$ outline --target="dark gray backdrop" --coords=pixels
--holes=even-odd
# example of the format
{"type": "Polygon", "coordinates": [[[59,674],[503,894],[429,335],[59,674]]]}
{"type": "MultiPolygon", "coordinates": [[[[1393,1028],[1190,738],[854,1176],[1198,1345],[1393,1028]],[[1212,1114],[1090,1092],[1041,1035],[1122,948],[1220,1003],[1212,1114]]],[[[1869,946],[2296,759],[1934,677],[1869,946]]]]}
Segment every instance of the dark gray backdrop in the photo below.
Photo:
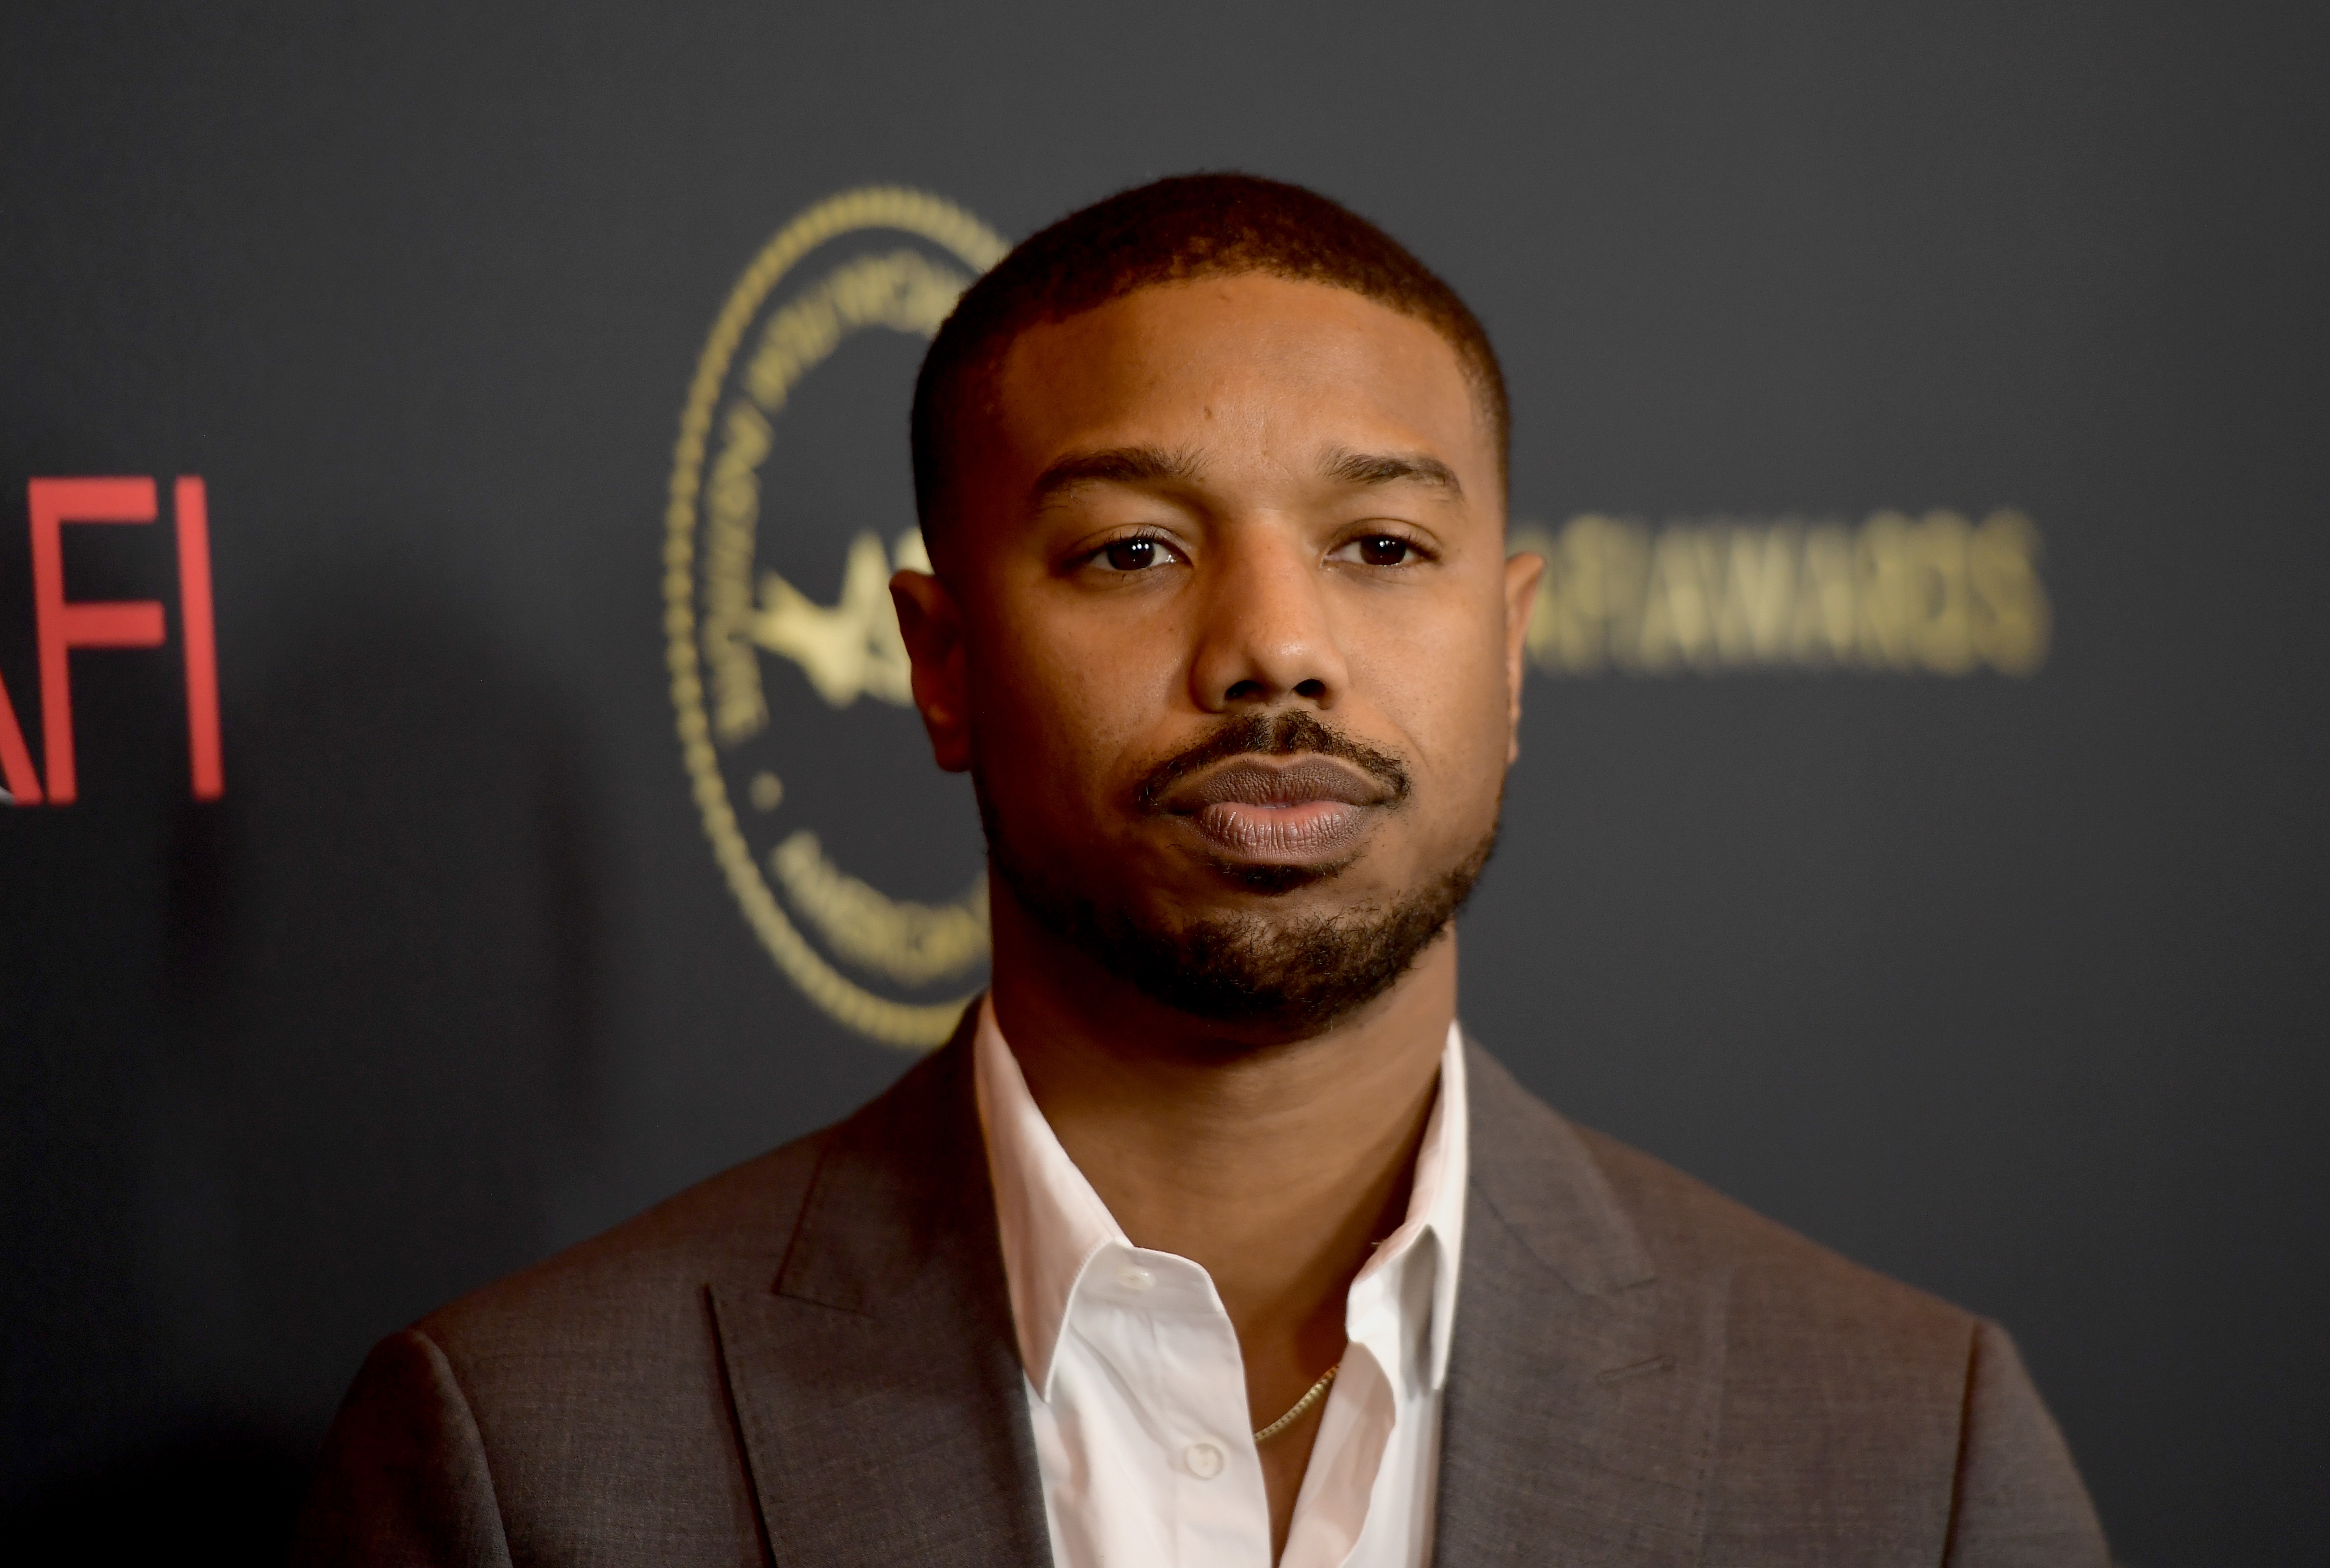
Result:
{"type": "MultiPolygon", "coordinates": [[[[2007,1323],[2070,1432],[2122,1557],[2136,1564],[2317,1561],[2330,1527],[2323,854],[2325,32],[2319,7],[1817,4],[1780,8],[1410,6],[13,8],[0,28],[0,673],[39,747],[23,483],[33,475],[201,473],[211,486],[228,793],[188,804],[177,665],[167,653],[75,656],[82,800],[0,817],[0,1494],[18,1531],[99,1522],[101,1546],[274,1541],[316,1438],[367,1342],[428,1308],[855,1105],[903,1065],[815,1014],[771,965],[712,867],[673,742],[658,591],[663,493],[679,403],[714,311],[770,232],[831,191],[890,180],[941,192],[1014,236],[1122,183],[1193,166],[1243,166],[1320,185],[1403,235],[1470,298],[1499,341],[1514,390],[1516,510],[1543,518],[2020,505],[2044,534],[2056,650],[2035,679],[1767,675],[1533,682],[1504,848],[1463,930],[1467,1020],[1539,1091],[1829,1243],[2007,1323]]],[[[166,528],[67,531],[74,596],[174,597],[166,528]]],[[[848,462],[904,467],[902,433],[867,428],[848,462]]]]}

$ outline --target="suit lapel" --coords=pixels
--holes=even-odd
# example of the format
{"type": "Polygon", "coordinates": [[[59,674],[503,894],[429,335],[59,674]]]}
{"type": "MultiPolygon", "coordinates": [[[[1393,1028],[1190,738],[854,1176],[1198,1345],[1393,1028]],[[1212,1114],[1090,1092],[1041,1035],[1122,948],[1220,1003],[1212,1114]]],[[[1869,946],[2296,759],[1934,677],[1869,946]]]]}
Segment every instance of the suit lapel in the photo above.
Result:
{"type": "Polygon", "coordinates": [[[830,1137],[778,1280],[764,1286],[715,1286],[710,1293],[733,1399],[773,1560],[781,1565],[1045,1563],[1049,1544],[970,1075],[969,1015],[956,1039],[830,1137]]]}
{"type": "Polygon", "coordinates": [[[1697,1561],[1721,1396],[1724,1313],[1723,1289],[1658,1278],[1633,1227],[1578,1136],[1475,1047],[1469,1052],[1471,1178],[1455,1333],[1444,1403],[1435,1560],[1449,1566],[1492,1563],[1682,1565],[1697,1561]]]}
{"type": "MultiPolygon", "coordinates": [[[[1048,1535],[971,1083],[968,1029],[830,1137],[781,1273],[769,1286],[716,1286],[710,1290],[727,1377],[773,1559],[780,1565],[1047,1563],[1048,1535]]],[[[1435,1559],[1440,1563],[1637,1564],[1675,1568],[1696,1561],[1721,1399],[1724,1308],[1721,1287],[1660,1279],[1601,1172],[1577,1135],[1475,1048],[1470,1054],[1471,1173],[1457,1324],[1444,1413],[1435,1559]]]]}

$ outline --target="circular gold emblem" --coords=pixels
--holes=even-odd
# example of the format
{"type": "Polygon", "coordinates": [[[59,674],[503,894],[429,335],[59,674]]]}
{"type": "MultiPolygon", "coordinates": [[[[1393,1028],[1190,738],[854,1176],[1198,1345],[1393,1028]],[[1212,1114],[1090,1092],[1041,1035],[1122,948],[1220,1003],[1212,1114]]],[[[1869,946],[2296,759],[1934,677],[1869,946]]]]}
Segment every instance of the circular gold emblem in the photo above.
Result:
{"type": "Polygon", "coordinates": [[[884,1044],[921,1049],[942,1042],[980,979],[989,954],[985,884],[966,795],[930,766],[911,699],[906,655],[886,584],[894,570],[929,564],[911,509],[902,433],[914,362],[964,288],[1009,248],[990,228],[945,200],[909,189],[871,186],[820,201],[784,227],[747,268],[715,319],[687,394],[669,483],[664,579],[668,662],[683,756],[714,856],[748,921],[780,968],[817,1006],[850,1028],[884,1044]]]}

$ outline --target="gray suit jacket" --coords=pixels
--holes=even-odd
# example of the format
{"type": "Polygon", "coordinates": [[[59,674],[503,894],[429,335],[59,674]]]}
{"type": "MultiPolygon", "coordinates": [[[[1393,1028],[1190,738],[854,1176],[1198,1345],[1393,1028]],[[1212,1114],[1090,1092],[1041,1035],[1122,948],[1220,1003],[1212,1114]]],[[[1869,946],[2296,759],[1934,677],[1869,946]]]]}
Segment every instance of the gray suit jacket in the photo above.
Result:
{"type": "MultiPolygon", "coordinates": [[[[435,1313],[374,1350],[336,1422],[294,1557],[302,1564],[649,1565],[1044,1564],[1047,1537],[971,1079],[968,1031],[849,1120],[719,1176],[610,1233],[435,1313]]],[[[1473,1048],[1471,1175],[1458,1311],[1444,1418],[1435,1558],[1440,1564],[2105,1564],[2102,1535],[2062,1441],[2001,1329],[1815,1247],[1652,1159],[1558,1117],[1473,1048]]]]}

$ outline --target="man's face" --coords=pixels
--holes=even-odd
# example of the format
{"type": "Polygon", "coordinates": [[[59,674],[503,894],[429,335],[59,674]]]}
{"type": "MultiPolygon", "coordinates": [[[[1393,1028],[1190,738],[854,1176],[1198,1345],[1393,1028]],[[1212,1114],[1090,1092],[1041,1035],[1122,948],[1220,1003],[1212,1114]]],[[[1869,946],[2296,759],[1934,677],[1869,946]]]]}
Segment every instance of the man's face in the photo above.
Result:
{"type": "Polygon", "coordinates": [[[1384,989],[1447,920],[1488,853],[1517,723],[1521,636],[1539,562],[1507,560],[1496,442],[1451,346],[1430,326],[1340,288],[1251,274],[1141,289],[1081,316],[1027,331],[1006,351],[985,416],[958,440],[957,511],[940,558],[947,584],[900,582],[920,701],[942,765],[972,770],[999,871],[1037,920],[1193,1012],[1314,1028],[1384,989]]]}

